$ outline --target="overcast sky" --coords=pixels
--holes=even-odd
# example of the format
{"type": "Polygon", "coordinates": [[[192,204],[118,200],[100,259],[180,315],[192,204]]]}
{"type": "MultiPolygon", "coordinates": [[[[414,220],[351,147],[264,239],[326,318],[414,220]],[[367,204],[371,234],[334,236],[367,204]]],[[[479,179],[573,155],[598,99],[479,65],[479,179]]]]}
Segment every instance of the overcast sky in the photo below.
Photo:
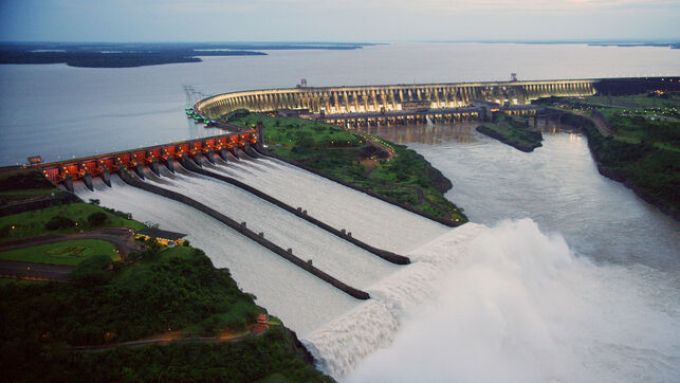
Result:
{"type": "Polygon", "coordinates": [[[298,41],[376,41],[459,40],[573,40],[596,39],[680,39],[680,0],[333,0],[66,0],[0,0],[0,39],[6,41],[298,41]]]}

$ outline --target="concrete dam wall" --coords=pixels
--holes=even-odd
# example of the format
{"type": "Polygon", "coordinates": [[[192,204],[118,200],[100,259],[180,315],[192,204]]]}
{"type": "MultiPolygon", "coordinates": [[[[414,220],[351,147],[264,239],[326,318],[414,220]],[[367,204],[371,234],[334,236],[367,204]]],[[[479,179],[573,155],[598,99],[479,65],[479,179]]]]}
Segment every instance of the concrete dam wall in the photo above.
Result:
{"type": "Polygon", "coordinates": [[[582,96],[595,94],[595,79],[575,80],[522,81],[502,82],[454,83],[365,86],[315,87],[243,91],[220,94],[199,101],[194,107],[200,113],[211,118],[217,117],[239,109],[263,112],[283,109],[298,110],[321,116],[351,113],[368,113],[393,112],[422,109],[453,109],[470,107],[476,102],[516,105],[525,105],[538,98],[553,96],[582,96]]]}

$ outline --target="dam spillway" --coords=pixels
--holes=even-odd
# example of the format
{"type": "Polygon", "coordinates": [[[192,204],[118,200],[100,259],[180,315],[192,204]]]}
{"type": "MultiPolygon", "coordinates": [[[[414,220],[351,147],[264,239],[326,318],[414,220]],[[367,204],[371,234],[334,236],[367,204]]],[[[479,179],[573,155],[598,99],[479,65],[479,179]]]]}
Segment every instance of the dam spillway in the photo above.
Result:
{"type": "Polygon", "coordinates": [[[181,174],[179,170],[172,178],[155,179],[150,175],[147,181],[160,187],[175,191],[217,210],[238,221],[246,223],[246,227],[257,233],[262,233],[264,238],[286,249],[291,249],[293,254],[306,261],[310,259],[314,266],[352,286],[361,289],[367,287],[391,272],[396,266],[365,251],[271,204],[262,201],[249,193],[218,180],[214,180],[198,174],[181,174]],[[349,271],[347,265],[354,265],[349,271]]]}
{"type": "Polygon", "coordinates": [[[257,188],[263,190],[293,206],[300,206],[317,218],[336,227],[344,228],[352,233],[357,238],[377,247],[402,254],[418,247],[427,242],[434,236],[441,235],[449,230],[446,226],[422,217],[353,189],[341,186],[335,182],[273,158],[264,158],[256,160],[232,163],[227,167],[218,166],[216,170],[257,188]],[[392,219],[384,219],[386,213],[392,219]]]}
{"type": "Polygon", "coordinates": [[[83,199],[91,198],[101,200],[101,205],[129,212],[139,221],[150,223],[161,224],[163,228],[174,231],[187,233],[187,239],[195,246],[205,251],[216,267],[227,267],[242,290],[255,294],[259,305],[266,307],[269,312],[280,317],[300,334],[308,333],[322,324],[355,307],[358,301],[312,275],[294,266],[287,261],[270,253],[269,251],[234,231],[226,229],[219,221],[190,207],[128,185],[115,174],[112,178],[112,187],[108,187],[99,178],[94,181],[94,191],[88,190],[83,183],[77,182],[75,186],[76,193],[83,199]]]}
{"type": "MultiPolygon", "coordinates": [[[[205,250],[218,267],[225,266],[230,269],[243,288],[261,298],[258,302],[269,309],[302,335],[306,334],[356,306],[360,300],[355,299],[274,254],[245,237],[221,224],[212,217],[194,208],[128,185],[116,174],[112,174],[109,188],[101,177],[94,177],[92,192],[82,180],[74,182],[75,192],[83,199],[99,199],[102,205],[129,212],[138,220],[159,224],[164,228],[190,234],[188,238],[194,245],[205,250]],[[272,279],[271,272],[280,273],[281,268],[287,269],[285,278],[278,276],[272,279]],[[338,308],[329,309],[323,302],[338,308]],[[304,281],[302,289],[298,285],[300,280],[304,281]],[[287,299],[288,294],[297,296],[287,299]],[[319,280],[311,283],[310,278],[319,280]]],[[[159,167],[159,175],[149,166],[141,167],[143,178],[137,176],[141,182],[187,196],[239,222],[246,222],[248,228],[254,232],[262,232],[265,238],[284,248],[291,248],[294,255],[304,260],[311,260],[314,266],[351,286],[371,293],[373,286],[402,267],[389,262],[289,212],[231,184],[193,172],[174,162],[172,171],[165,165],[159,167]]],[[[237,152],[243,159],[237,160],[230,154],[228,162],[217,159],[214,164],[196,157],[205,169],[218,173],[268,176],[257,169],[267,169],[284,179],[294,178],[294,169],[267,157],[255,158],[237,152]]],[[[402,212],[397,208],[382,201],[365,196],[372,204],[362,206],[386,220],[394,222],[411,215],[411,227],[388,226],[383,235],[414,239],[413,234],[438,228],[434,235],[449,228],[408,212],[402,212]]],[[[343,193],[344,185],[324,186],[327,197],[339,192],[331,201],[339,201],[343,198],[353,199],[362,194],[352,190],[349,195],[343,193]]],[[[360,238],[371,238],[361,233],[361,227],[356,227],[353,233],[360,238]]],[[[265,187],[264,192],[279,195],[278,191],[265,187]]],[[[344,204],[351,209],[357,205],[351,200],[344,204]]],[[[392,246],[395,252],[409,249],[392,246]]],[[[354,227],[345,223],[337,227],[354,227]]],[[[376,222],[368,220],[366,226],[376,222]]]]}

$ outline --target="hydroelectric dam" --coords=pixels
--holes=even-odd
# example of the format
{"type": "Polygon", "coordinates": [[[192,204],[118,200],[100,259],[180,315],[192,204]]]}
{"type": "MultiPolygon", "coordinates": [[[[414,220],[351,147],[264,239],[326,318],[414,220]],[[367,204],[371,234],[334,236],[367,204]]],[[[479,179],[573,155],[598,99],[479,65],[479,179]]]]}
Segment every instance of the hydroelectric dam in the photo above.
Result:
{"type": "Polygon", "coordinates": [[[487,112],[533,115],[532,100],[552,96],[584,96],[596,94],[598,80],[558,80],[503,82],[277,89],[226,93],[199,100],[192,111],[227,131],[221,135],[40,165],[47,179],[72,191],[84,200],[97,199],[104,206],[131,213],[135,219],[160,225],[164,229],[187,233],[192,244],[204,250],[216,266],[228,268],[243,290],[257,295],[257,302],[297,332],[326,369],[337,375],[345,372],[366,355],[390,340],[399,325],[399,312],[428,298],[430,283],[455,261],[450,255],[463,256],[468,252],[468,243],[486,229],[471,222],[455,229],[267,155],[259,129],[241,129],[219,122],[220,118],[241,108],[256,112],[285,112],[340,125],[397,125],[429,119],[447,121],[484,119],[487,112]],[[342,353],[332,351],[350,343],[342,353]],[[352,341],[361,334],[363,344],[352,341]]]}
{"type": "Polygon", "coordinates": [[[531,114],[535,109],[530,106],[531,101],[549,96],[585,96],[595,94],[598,80],[553,80],[549,81],[528,81],[422,84],[369,86],[309,87],[231,92],[203,99],[195,104],[195,110],[210,118],[216,118],[240,109],[258,112],[269,112],[279,110],[297,111],[310,117],[337,124],[372,125],[400,124],[423,121],[427,116],[437,121],[457,121],[483,118],[486,111],[492,106],[509,114],[531,114]]]}

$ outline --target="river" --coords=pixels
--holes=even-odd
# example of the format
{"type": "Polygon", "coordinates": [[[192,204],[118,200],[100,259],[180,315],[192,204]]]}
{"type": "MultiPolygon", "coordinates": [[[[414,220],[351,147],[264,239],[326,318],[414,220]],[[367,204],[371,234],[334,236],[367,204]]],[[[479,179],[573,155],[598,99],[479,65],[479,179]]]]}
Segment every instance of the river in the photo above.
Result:
{"type": "MultiPolygon", "coordinates": [[[[117,182],[111,190],[99,183],[94,194],[77,185],[83,198],[101,198],[102,204],[130,212],[138,219],[161,223],[163,228],[190,233],[189,240],[206,251],[217,266],[230,268],[237,282],[300,334],[326,371],[346,382],[478,381],[529,382],[674,382],[680,379],[680,226],[635,196],[629,189],[598,174],[583,135],[555,130],[546,133],[543,147],[528,155],[476,133],[470,125],[397,127],[377,133],[416,149],[452,180],[454,187],[446,196],[463,208],[473,223],[454,230],[445,229],[279,163],[255,160],[219,169],[336,225],[350,228],[356,237],[410,256],[414,264],[396,269],[359,250],[344,251],[341,244],[330,253],[342,258],[315,259],[348,278],[367,287],[373,299],[365,302],[355,301],[228,230],[210,217],[117,182]]],[[[187,121],[182,108],[197,97],[232,90],[292,86],[304,77],[310,85],[365,84],[508,79],[510,72],[518,72],[521,79],[576,78],[680,74],[680,50],[645,47],[594,47],[579,45],[459,44],[393,44],[352,51],[280,51],[269,56],[208,58],[202,63],[123,69],[85,69],[54,65],[0,66],[0,163],[24,162],[27,155],[40,154],[49,160],[183,139],[212,133],[187,121]]],[[[212,180],[180,175],[163,185],[188,193],[240,218],[259,208],[254,200],[212,180]],[[232,197],[244,206],[227,206],[232,197]]],[[[311,235],[317,231],[274,209],[274,224],[253,213],[252,223],[279,240],[297,228],[311,235]]],[[[324,234],[317,241],[297,237],[292,243],[306,253],[338,242],[324,234]]]]}
{"type": "MultiPolygon", "coordinates": [[[[544,146],[528,154],[477,133],[472,125],[416,126],[395,130],[371,127],[370,131],[415,149],[452,180],[454,187],[446,196],[464,209],[472,222],[485,224],[490,229],[473,239],[464,253],[454,247],[443,252],[457,253],[458,262],[444,273],[427,302],[400,313],[402,324],[391,346],[370,355],[351,370],[346,382],[476,381],[531,382],[675,382],[680,374],[680,225],[634,195],[624,186],[599,175],[583,135],[546,126],[544,146]]],[[[342,361],[329,360],[330,369],[344,370],[342,361]]],[[[427,245],[417,251],[434,252],[427,245]]]]}

